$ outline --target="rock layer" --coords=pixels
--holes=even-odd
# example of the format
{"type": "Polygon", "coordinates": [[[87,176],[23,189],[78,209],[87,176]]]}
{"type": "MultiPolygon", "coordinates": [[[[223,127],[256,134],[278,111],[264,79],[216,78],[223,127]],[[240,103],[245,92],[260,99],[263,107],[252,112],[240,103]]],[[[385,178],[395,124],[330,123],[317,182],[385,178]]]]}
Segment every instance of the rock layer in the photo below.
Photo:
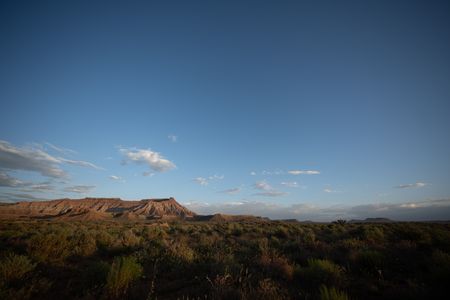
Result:
{"type": "Polygon", "coordinates": [[[114,219],[137,220],[166,219],[192,219],[197,215],[178,203],[174,198],[156,199],[145,199],[138,201],[129,201],[118,198],[85,198],[83,199],[63,199],[47,201],[21,202],[13,204],[0,206],[0,219],[15,219],[19,218],[24,219],[50,219],[73,220],[101,220],[114,219]]]}

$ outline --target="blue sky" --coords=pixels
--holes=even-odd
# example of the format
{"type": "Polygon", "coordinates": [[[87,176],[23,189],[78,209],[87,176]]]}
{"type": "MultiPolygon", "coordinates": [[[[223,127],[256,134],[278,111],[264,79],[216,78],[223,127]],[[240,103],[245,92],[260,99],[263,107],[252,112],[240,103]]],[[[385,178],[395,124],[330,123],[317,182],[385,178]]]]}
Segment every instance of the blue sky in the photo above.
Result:
{"type": "MultiPolygon", "coordinates": [[[[90,196],[130,199],[173,196],[183,203],[202,212],[218,211],[256,213],[272,216],[297,216],[291,212],[300,205],[301,211],[334,209],[331,215],[298,215],[318,219],[373,216],[369,213],[351,214],[355,207],[402,207],[417,211],[417,207],[437,207],[441,213],[437,218],[450,218],[450,170],[450,6],[447,1],[281,1],[165,2],[135,1],[113,2],[92,1],[72,3],[49,2],[11,3],[0,3],[0,102],[0,196],[3,200],[71,198],[90,196]],[[258,211],[257,207],[275,207],[280,210],[258,211]]],[[[427,210],[416,218],[432,218],[427,210]]]]}

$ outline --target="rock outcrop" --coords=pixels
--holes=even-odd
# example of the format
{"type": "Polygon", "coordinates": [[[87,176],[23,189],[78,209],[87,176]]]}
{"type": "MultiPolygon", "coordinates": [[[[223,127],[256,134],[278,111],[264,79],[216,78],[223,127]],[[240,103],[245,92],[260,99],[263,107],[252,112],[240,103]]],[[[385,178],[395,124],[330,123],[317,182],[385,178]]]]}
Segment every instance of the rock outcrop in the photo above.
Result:
{"type": "Polygon", "coordinates": [[[44,219],[67,220],[92,220],[90,221],[101,220],[115,219],[124,220],[141,220],[164,219],[191,219],[197,216],[195,213],[189,210],[177,202],[174,198],[158,199],[145,199],[138,201],[129,201],[118,198],[86,198],[82,199],[63,199],[47,201],[19,202],[14,204],[4,205],[0,206],[0,219],[44,219]]]}

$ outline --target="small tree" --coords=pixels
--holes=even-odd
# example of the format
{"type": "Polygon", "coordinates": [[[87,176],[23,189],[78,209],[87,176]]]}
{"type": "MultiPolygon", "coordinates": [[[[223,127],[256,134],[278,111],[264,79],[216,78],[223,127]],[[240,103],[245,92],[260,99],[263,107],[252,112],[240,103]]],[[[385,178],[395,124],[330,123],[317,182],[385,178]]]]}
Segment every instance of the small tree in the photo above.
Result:
{"type": "Polygon", "coordinates": [[[337,220],[332,223],[340,225],[344,225],[348,222],[347,221],[343,219],[339,219],[337,220]]]}

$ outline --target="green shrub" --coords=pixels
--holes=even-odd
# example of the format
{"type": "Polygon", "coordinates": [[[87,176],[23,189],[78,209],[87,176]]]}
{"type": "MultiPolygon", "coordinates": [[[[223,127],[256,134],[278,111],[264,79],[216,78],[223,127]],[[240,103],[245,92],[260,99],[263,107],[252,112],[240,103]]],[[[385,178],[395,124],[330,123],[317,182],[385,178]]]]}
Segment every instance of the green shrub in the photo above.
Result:
{"type": "Polygon", "coordinates": [[[288,229],[283,226],[278,226],[275,231],[274,233],[276,237],[280,239],[284,239],[288,237],[289,235],[288,229]]]}
{"type": "Polygon", "coordinates": [[[206,277],[207,281],[211,284],[211,299],[239,299],[240,297],[239,291],[236,289],[234,279],[230,274],[227,273],[223,275],[218,275],[212,280],[206,277]]]}
{"type": "Polygon", "coordinates": [[[134,230],[128,230],[124,232],[122,236],[122,242],[125,247],[133,248],[134,247],[139,246],[141,239],[132,231],[134,230]]]}
{"type": "Polygon", "coordinates": [[[383,228],[376,225],[363,225],[362,229],[361,230],[362,238],[368,241],[369,242],[376,244],[381,244],[385,242],[385,238],[383,228]]]}
{"type": "Polygon", "coordinates": [[[27,273],[33,270],[35,266],[27,256],[19,255],[13,254],[15,253],[10,253],[0,261],[0,282],[8,283],[12,281],[20,279],[27,273]]]}
{"type": "Polygon", "coordinates": [[[340,240],[337,244],[339,247],[346,251],[351,250],[357,250],[363,248],[365,245],[364,241],[358,239],[352,238],[348,239],[340,240]]]}
{"type": "Polygon", "coordinates": [[[300,269],[300,275],[305,283],[309,283],[312,288],[317,287],[321,284],[325,284],[335,286],[340,286],[343,282],[344,271],[340,266],[329,260],[323,259],[308,259],[308,266],[300,269]]]}
{"type": "Polygon", "coordinates": [[[276,222],[227,222],[221,223],[199,222],[179,222],[174,224],[161,221],[146,221],[142,223],[104,222],[74,222],[22,221],[0,221],[0,299],[146,299],[210,299],[348,299],[350,295],[356,299],[446,299],[450,274],[450,224],[406,223],[378,224],[307,224],[276,222]],[[147,278],[140,277],[143,272],[141,265],[145,267],[147,278]],[[39,263],[36,269],[34,263],[39,263]]]}
{"type": "Polygon", "coordinates": [[[109,296],[113,298],[118,298],[126,294],[130,284],[141,276],[143,272],[142,266],[138,263],[134,257],[118,257],[115,258],[107,277],[106,289],[109,296]]]}
{"type": "Polygon", "coordinates": [[[262,254],[259,262],[262,267],[266,272],[268,274],[274,277],[279,278],[286,280],[291,280],[293,276],[294,272],[294,267],[289,263],[288,259],[283,256],[278,255],[274,254],[262,254]]]}
{"type": "Polygon", "coordinates": [[[169,245],[168,249],[171,256],[177,260],[178,260],[185,263],[190,263],[194,261],[195,257],[195,252],[192,248],[188,246],[187,242],[183,240],[176,240],[169,245]]]}
{"type": "Polygon", "coordinates": [[[113,243],[114,243],[115,237],[113,236],[107,231],[103,229],[101,229],[96,232],[95,238],[97,246],[100,249],[105,250],[111,247],[112,247],[113,243]]]}
{"type": "Polygon", "coordinates": [[[308,229],[305,230],[302,237],[304,243],[308,245],[309,244],[314,244],[316,240],[316,236],[313,230],[312,230],[308,228],[308,229]]]}
{"type": "Polygon", "coordinates": [[[72,253],[75,255],[80,256],[89,256],[93,254],[97,251],[97,244],[95,239],[93,235],[90,233],[86,231],[80,231],[75,234],[72,238],[71,242],[73,245],[72,253]]]}
{"type": "Polygon", "coordinates": [[[51,263],[57,263],[61,262],[71,254],[72,248],[68,240],[67,235],[60,233],[42,233],[34,236],[28,240],[28,252],[32,257],[40,262],[51,263]]]}
{"type": "Polygon", "coordinates": [[[365,250],[358,253],[356,259],[356,264],[363,270],[371,274],[379,274],[380,270],[382,270],[384,266],[385,257],[378,251],[374,250],[365,250]]]}
{"type": "Polygon", "coordinates": [[[269,278],[265,278],[265,279],[259,281],[258,286],[254,294],[254,299],[274,300],[285,299],[289,299],[288,294],[279,284],[269,278]]]}

